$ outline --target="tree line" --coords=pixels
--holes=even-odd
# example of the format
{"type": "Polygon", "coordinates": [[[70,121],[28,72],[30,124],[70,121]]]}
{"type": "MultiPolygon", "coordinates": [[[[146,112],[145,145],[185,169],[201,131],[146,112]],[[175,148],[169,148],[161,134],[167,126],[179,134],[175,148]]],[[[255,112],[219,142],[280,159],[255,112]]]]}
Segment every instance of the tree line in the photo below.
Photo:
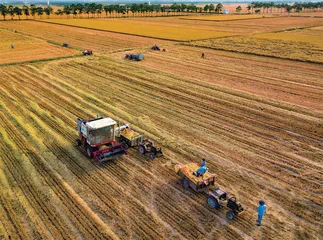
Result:
{"type": "Polygon", "coordinates": [[[30,16],[34,17],[39,16],[41,19],[44,14],[49,18],[52,13],[59,16],[65,15],[69,19],[72,15],[74,18],[79,17],[83,17],[83,14],[87,15],[88,18],[101,17],[103,13],[108,17],[118,17],[123,16],[127,17],[132,16],[152,16],[153,13],[159,13],[162,15],[173,15],[180,14],[184,12],[189,13],[196,12],[194,13],[202,12],[203,9],[193,4],[185,5],[187,4],[177,4],[175,3],[171,5],[149,4],[148,3],[140,4],[134,4],[118,5],[120,4],[105,5],[94,3],[89,3],[81,4],[76,4],[64,5],[62,9],[60,8],[54,12],[52,7],[48,6],[44,7],[41,7],[33,5],[27,6],[25,5],[21,8],[17,6],[10,5],[8,6],[0,4],[0,13],[5,21],[7,15],[10,15],[12,20],[16,15],[20,19],[20,15],[25,15],[26,19],[30,16]]]}
{"type": "Polygon", "coordinates": [[[305,3],[300,2],[296,2],[293,4],[282,3],[266,2],[253,2],[247,6],[247,11],[253,13],[261,13],[261,9],[263,14],[264,12],[269,13],[268,12],[270,8],[270,13],[278,12],[283,12],[283,9],[284,10],[289,13],[293,11],[295,12],[312,11],[318,10],[316,11],[322,10],[323,6],[323,2],[303,2],[305,3]]]}
{"type": "MultiPolygon", "coordinates": [[[[61,17],[64,15],[68,18],[72,16],[75,18],[79,17],[82,18],[84,14],[89,18],[101,17],[103,13],[107,17],[151,16],[155,13],[159,13],[163,16],[168,15],[179,15],[183,13],[221,13],[224,6],[220,3],[216,5],[210,4],[205,5],[204,8],[199,7],[193,4],[175,4],[170,5],[150,4],[146,3],[142,4],[134,4],[118,5],[120,4],[105,5],[94,3],[90,3],[80,4],[76,4],[64,5],[62,9],[57,9],[55,12],[51,6],[41,7],[33,4],[29,6],[25,5],[20,8],[17,6],[0,4],[0,13],[5,21],[8,15],[13,19],[16,15],[20,21],[20,19],[23,14],[27,20],[30,15],[35,19],[36,15],[40,18],[45,14],[49,19],[51,14],[54,14],[61,17]]],[[[273,2],[253,2],[247,6],[246,10],[251,13],[264,13],[270,9],[270,13],[277,9],[281,9],[281,13],[284,10],[289,13],[293,11],[297,12],[306,11],[322,10],[323,6],[323,2],[316,2],[296,3],[292,4],[282,3],[277,4],[273,2]]],[[[241,12],[242,10],[241,6],[237,6],[236,12],[241,12]]]]}

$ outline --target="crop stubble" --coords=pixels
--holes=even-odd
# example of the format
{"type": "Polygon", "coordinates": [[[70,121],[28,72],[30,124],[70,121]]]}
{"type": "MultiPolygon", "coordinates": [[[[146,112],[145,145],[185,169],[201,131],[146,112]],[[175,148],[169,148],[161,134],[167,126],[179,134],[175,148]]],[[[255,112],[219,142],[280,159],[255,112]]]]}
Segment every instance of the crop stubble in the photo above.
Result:
{"type": "Polygon", "coordinates": [[[56,57],[69,56],[77,53],[77,51],[70,49],[63,48],[50,44],[45,41],[10,31],[0,29],[0,45],[1,51],[0,60],[0,64],[16,62],[20,62],[34,60],[53,58],[56,57]],[[14,44],[14,48],[11,48],[11,44],[14,44]]]}
{"type": "MultiPolygon", "coordinates": [[[[279,238],[285,239],[306,238],[319,238],[322,225],[317,214],[322,204],[322,141],[322,78],[320,65],[273,59],[205,49],[206,59],[200,59],[200,49],[187,46],[170,46],[167,53],[149,51],[144,48],[146,60],[142,62],[121,61],[124,53],[110,55],[4,67],[0,67],[0,115],[1,189],[0,208],[1,218],[0,235],[16,238],[68,238],[175,239],[183,238],[193,239],[243,239],[249,237],[258,239],[279,238]],[[162,144],[166,158],[148,161],[132,148],[129,154],[106,164],[98,165],[84,157],[80,150],[74,145],[76,116],[86,118],[98,114],[108,116],[127,123],[162,144]],[[205,195],[183,190],[171,165],[177,162],[198,161],[203,157],[207,158],[210,171],[217,174],[217,184],[236,194],[246,208],[246,213],[230,224],[226,221],[223,210],[210,210],[205,203],[205,195]],[[255,227],[255,209],[259,198],[265,198],[269,209],[262,229],[255,227]]],[[[70,36],[73,42],[82,33],[76,28],[48,24],[54,35],[46,35],[26,25],[16,30],[55,42],[70,36]],[[70,34],[64,31],[57,37],[60,28],[72,30],[70,34]]],[[[112,47],[107,46],[96,37],[90,39],[98,51],[110,51],[114,48],[124,49],[129,43],[115,40],[122,37],[118,34],[101,33],[110,38],[112,47]]],[[[152,40],[137,45],[141,38],[129,37],[133,47],[141,47],[150,44],[152,40]]],[[[20,26],[14,23],[1,23],[14,30],[20,26]]],[[[99,32],[86,30],[87,35],[101,36],[99,32]]],[[[76,43],[76,47],[85,47],[85,40],[76,43]]],[[[31,26],[44,26],[32,21],[31,26]]]]}
{"type": "MultiPolygon", "coordinates": [[[[5,105],[2,110],[5,114],[3,124],[9,136],[17,135],[12,141],[16,144],[20,142],[19,149],[30,145],[32,155],[26,153],[28,159],[35,167],[40,179],[53,188],[54,195],[64,204],[60,206],[66,211],[66,219],[72,222],[81,236],[99,236],[93,225],[80,225],[72,213],[63,207],[65,203],[78,206],[77,202],[65,199],[64,188],[56,189],[61,184],[49,170],[42,174],[47,165],[34,156],[47,152],[55,156],[48,164],[58,161],[77,179],[77,183],[68,183],[78,189],[82,189],[79,195],[106,225],[121,238],[138,237],[152,238],[171,237],[204,238],[208,232],[210,238],[218,237],[225,232],[227,238],[241,238],[245,235],[257,237],[259,232],[249,220],[253,215],[251,209],[237,221],[228,226],[221,211],[210,211],[205,204],[205,196],[184,191],[178,183],[171,167],[163,166],[164,161],[195,161],[207,152],[210,169],[219,175],[219,184],[233,190],[250,208],[255,208],[257,193],[265,194],[271,204],[281,206],[280,212],[272,208],[262,235],[274,238],[279,231],[284,236],[298,236],[299,232],[314,234],[317,230],[314,224],[316,205],[306,206],[306,199],[320,204],[318,181],[322,181],[317,172],[321,151],[309,156],[313,147],[319,148],[317,141],[319,134],[314,131],[322,116],[318,114],[307,115],[305,109],[301,114],[283,109],[290,107],[282,102],[280,107],[274,106],[270,101],[262,100],[261,104],[266,110],[259,110],[259,103],[255,97],[228,90],[200,80],[194,82],[183,76],[171,75],[168,69],[162,72],[143,67],[139,72],[136,65],[103,58],[98,60],[64,60],[56,63],[20,66],[15,70],[9,67],[2,71],[10,72],[1,87],[4,91],[0,98],[5,105]],[[76,116],[86,117],[96,112],[111,116],[133,125],[160,140],[166,147],[166,160],[158,159],[154,162],[148,162],[132,149],[129,155],[102,166],[95,165],[80,154],[79,150],[71,145],[75,136],[74,121],[76,116]],[[298,227],[290,234],[290,226],[281,223],[295,213],[306,221],[304,229],[298,220],[292,222],[298,227]],[[33,151],[37,136],[42,147],[42,152],[33,151]],[[214,230],[214,223],[219,221],[219,231],[214,230]],[[107,98],[105,87],[113,89],[107,98]],[[24,125],[19,118],[19,110],[24,118],[24,125]],[[301,194],[291,197],[289,191],[301,194]],[[174,156],[171,160],[167,156],[168,151],[174,156]],[[36,129],[34,133],[25,124],[36,129]],[[18,77],[23,71],[25,78],[18,77]],[[16,99],[12,104],[9,97],[16,99]],[[113,68],[122,69],[116,73],[113,68]],[[298,202],[296,209],[292,202],[298,202]],[[299,188],[300,184],[309,188],[299,188]],[[307,159],[304,166],[303,158],[307,159]],[[126,64],[126,69],[120,67],[126,64]],[[15,89],[19,85],[19,92],[15,89]]],[[[44,225],[51,230],[50,235],[64,236],[66,230],[59,223],[62,219],[49,222],[41,219],[44,225]]],[[[40,198],[38,204],[47,204],[46,211],[56,211],[51,204],[40,198]]],[[[6,162],[8,170],[19,160],[12,157],[6,162]]],[[[10,152],[10,147],[2,142],[1,146],[10,152]]],[[[29,199],[31,194],[25,191],[24,196],[29,199]]],[[[89,211],[80,215],[88,218],[89,211]]],[[[10,174],[18,177],[19,171],[10,174]]],[[[70,177],[62,176],[67,181],[70,177]]],[[[39,211],[40,217],[45,216],[39,211]]]]}

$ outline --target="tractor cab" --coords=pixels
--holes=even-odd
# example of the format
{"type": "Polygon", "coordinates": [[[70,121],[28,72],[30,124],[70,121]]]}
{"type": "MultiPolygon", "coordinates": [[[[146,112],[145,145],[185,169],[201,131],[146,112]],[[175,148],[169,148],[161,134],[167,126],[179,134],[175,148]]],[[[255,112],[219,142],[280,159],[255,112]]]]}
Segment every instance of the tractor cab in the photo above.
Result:
{"type": "Polygon", "coordinates": [[[229,220],[233,220],[238,214],[244,211],[244,209],[242,205],[239,201],[237,201],[236,197],[232,196],[228,196],[227,192],[226,192],[219,188],[215,188],[215,190],[208,193],[207,204],[212,208],[218,208],[226,206],[229,210],[227,211],[226,216],[229,220]]]}
{"type": "Polygon", "coordinates": [[[100,118],[89,120],[85,120],[78,118],[77,122],[77,126],[79,135],[79,139],[77,139],[78,145],[83,147],[88,157],[100,162],[108,160],[125,153],[126,147],[121,143],[117,143],[115,140],[115,130],[117,126],[117,122],[110,118],[100,118]]]}

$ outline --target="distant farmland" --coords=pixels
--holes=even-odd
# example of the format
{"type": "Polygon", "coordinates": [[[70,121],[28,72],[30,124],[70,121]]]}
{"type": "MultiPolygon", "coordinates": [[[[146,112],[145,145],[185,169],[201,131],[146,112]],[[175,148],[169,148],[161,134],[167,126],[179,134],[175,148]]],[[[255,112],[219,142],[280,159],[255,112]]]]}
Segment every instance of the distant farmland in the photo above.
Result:
{"type": "Polygon", "coordinates": [[[163,18],[97,19],[53,19],[41,21],[0,21],[0,145],[0,239],[206,239],[321,239],[323,226],[320,213],[322,209],[323,159],[323,119],[322,32],[323,18],[292,17],[249,19],[218,22],[214,21],[186,20],[179,16],[163,18]],[[137,148],[127,148],[127,154],[101,165],[86,157],[83,149],[78,147],[75,140],[78,136],[76,125],[77,118],[89,119],[97,116],[111,117],[122,124],[127,123],[160,146],[165,156],[151,160],[139,153],[137,148]],[[226,220],[226,208],[212,209],[206,204],[207,192],[196,193],[190,189],[184,189],[180,178],[175,174],[174,167],[177,163],[201,163],[202,158],[206,158],[209,172],[216,174],[215,185],[236,196],[246,210],[233,221],[226,220]],[[265,199],[267,210],[260,228],[256,224],[258,201],[265,199]],[[125,54],[144,54],[144,61],[125,60],[125,54]],[[81,56],[83,49],[93,49],[93,56],[81,56]],[[150,48],[155,44],[166,51],[155,51],[150,48]],[[62,47],[63,42],[69,42],[69,48],[62,47]]]}

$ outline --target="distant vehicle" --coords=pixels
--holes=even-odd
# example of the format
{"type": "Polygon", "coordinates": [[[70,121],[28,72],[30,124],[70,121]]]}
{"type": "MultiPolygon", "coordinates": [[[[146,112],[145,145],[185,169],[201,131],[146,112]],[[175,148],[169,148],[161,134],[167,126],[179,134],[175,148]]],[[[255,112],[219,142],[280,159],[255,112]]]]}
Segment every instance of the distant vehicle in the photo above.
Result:
{"type": "Polygon", "coordinates": [[[84,55],[92,55],[92,53],[93,55],[92,50],[86,50],[81,53],[84,55]]]}
{"type": "Polygon", "coordinates": [[[144,55],[142,54],[126,54],[125,57],[125,59],[138,61],[142,61],[144,59],[144,55]]]}
{"type": "Polygon", "coordinates": [[[223,11],[222,9],[222,14],[229,14],[229,10],[228,9],[224,9],[223,11]]]}

